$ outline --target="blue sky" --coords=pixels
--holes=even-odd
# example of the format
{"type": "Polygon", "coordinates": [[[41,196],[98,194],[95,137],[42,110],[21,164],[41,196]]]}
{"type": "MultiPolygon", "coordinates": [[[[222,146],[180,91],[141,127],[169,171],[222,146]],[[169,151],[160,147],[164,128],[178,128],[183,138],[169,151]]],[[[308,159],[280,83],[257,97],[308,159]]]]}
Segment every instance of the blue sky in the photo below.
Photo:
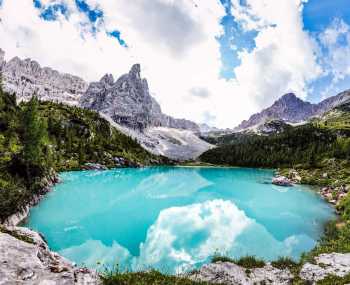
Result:
{"type": "MultiPolygon", "coordinates": [[[[221,24],[224,30],[224,35],[218,38],[220,44],[220,48],[222,64],[221,77],[228,79],[236,77],[233,69],[241,64],[238,53],[243,50],[252,51],[255,47],[255,41],[258,31],[245,31],[235,19],[231,12],[231,0],[219,0],[225,6],[226,16],[222,18],[221,24]]],[[[314,40],[318,41],[320,33],[330,26],[335,19],[342,19],[345,23],[350,24],[350,4],[349,0],[309,0],[304,6],[302,17],[304,28],[311,36],[314,40]]],[[[322,99],[319,93],[326,92],[321,96],[326,97],[342,90],[350,88],[350,78],[348,77],[341,80],[332,88],[328,92],[324,91],[332,84],[332,75],[322,76],[317,80],[309,83],[310,92],[307,99],[316,102],[322,99]]],[[[349,44],[344,36],[339,38],[339,44],[346,46],[349,44]]],[[[322,56],[327,52],[324,50],[322,56]]],[[[320,44],[322,49],[322,44],[320,44]]]]}
{"type": "Polygon", "coordinates": [[[165,0],[17,0],[0,0],[0,36],[3,40],[0,47],[5,50],[8,59],[14,56],[34,58],[43,65],[80,76],[88,81],[97,80],[108,72],[117,77],[129,70],[132,64],[141,63],[142,75],[147,78],[151,92],[160,104],[164,112],[176,117],[183,117],[199,122],[204,122],[221,127],[233,127],[255,112],[267,107],[285,93],[294,92],[301,98],[316,102],[350,88],[350,10],[347,4],[350,0],[186,0],[179,1],[165,0]]]}
{"type": "MultiPolygon", "coordinates": [[[[260,31],[254,30],[245,31],[240,22],[235,19],[232,12],[231,0],[219,0],[225,9],[225,16],[221,18],[220,23],[224,31],[223,35],[216,37],[216,39],[220,44],[221,64],[220,77],[229,80],[235,78],[234,68],[240,66],[241,60],[238,54],[243,51],[251,52],[256,47],[255,42],[256,37],[260,31]]],[[[342,19],[345,23],[350,24],[350,10],[348,7],[348,0],[309,0],[304,6],[302,17],[304,27],[304,31],[308,32],[313,39],[319,42],[322,52],[321,56],[327,55],[327,51],[319,41],[319,36],[326,28],[330,26],[335,19],[342,19]]],[[[350,78],[344,78],[337,81],[337,84],[332,84],[333,80],[332,75],[328,74],[308,83],[309,90],[307,99],[311,101],[319,101],[322,97],[326,97],[349,87],[350,78]]],[[[59,2],[45,6],[38,0],[33,0],[34,6],[41,11],[40,17],[48,21],[55,21],[60,14],[69,18],[69,10],[64,4],[59,2]]],[[[95,33],[98,26],[104,19],[104,14],[102,10],[98,8],[92,8],[83,0],[73,0],[79,11],[85,14],[90,22],[89,24],[91,33],[95,33]]],[[[118,44],[126,48],[129,47],[121,32],[116,28],[106,31],[107,35],[114,38],[118,44]]],[[[339,38],[339,45],[347,45],[349,44],[344,36],[339,38]]],[[[241,4],[245,5],[245,1],[240,0],[241,4]]]]}

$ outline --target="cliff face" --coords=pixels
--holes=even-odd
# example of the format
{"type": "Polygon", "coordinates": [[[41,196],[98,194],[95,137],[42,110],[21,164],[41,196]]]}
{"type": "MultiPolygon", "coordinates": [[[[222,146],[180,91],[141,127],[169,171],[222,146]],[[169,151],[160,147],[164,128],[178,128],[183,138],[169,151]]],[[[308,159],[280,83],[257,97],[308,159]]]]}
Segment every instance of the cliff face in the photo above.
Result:
{"type": "Polygon", "coordinates": [[[138,130],[143,130],[149,127],[158,127],[160,126],[181,129],[185,129],[199,132],[198,125],[188,120],[182,119],[176,119],[162,113],[160,106],[154,98],[150,95],[147,80],[141,77],[141,68],[139,64],[134,64],[129,73],[123,75],[114,82],[113,75],[107,74],[98,82],[94,82],[90,84],[84,96],[80,97],[80,105],[85,108],[91,109],[102,113],[112,118],[117,123],[138,130]]]}
{"type": "Polygon", "coordinates": [[[30,59],[21,60],[20,58],[16,57],[7,62],[4,59],[5,52],[0,49],[0,66],[1,68],[5,91],[16,94],[19,101],[25,101],[30,99],[33,94],[37,95],[39,99],[43,100],[56,101],[72,105],[76,105],[79,97],[83,95],[87,88],[88,84],[82,79],[76,76],[59,72],[47,67],[41,67],[39,63],[30,59]]]}

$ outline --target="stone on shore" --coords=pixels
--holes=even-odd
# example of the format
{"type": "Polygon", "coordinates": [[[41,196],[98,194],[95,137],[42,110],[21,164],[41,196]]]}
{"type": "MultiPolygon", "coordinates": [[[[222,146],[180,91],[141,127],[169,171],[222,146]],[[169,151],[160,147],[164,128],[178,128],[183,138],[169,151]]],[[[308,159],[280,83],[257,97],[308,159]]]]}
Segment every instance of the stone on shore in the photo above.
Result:
{"type": "Polygon", "coordinates": [[[107,170],[108,168],[104,165],[97,163],[85,163],[82,167],[82,169],[87,170],[107,170]]]}
{"type": "Polygon", "coordinates": [[[291,180],[284,176],[277,176],[272,179],[272,184],[274,184],[280,186],[292,186],[293,184],[293,182],[291,180]]]}

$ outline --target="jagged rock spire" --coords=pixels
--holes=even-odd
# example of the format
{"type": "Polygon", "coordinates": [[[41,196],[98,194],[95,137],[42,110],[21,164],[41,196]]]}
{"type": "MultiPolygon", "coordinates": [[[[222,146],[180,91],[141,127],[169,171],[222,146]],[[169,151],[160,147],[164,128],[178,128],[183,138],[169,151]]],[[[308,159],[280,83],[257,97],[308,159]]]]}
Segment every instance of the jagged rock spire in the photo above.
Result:
{"type": "Polygon", "coordinates": [[[114,83],[114,79],[112,74],[106,74],[101,78],[100,82],[108,85],[113,85],[114,83]]]}
{"type": "Polygon", "coordinates": [[[141,68],[140,64],[134,64],[131,69],[129,73],[129,75],[131,78],[132,79],[141,79],[140,72],[141,74],[141,68]]]}

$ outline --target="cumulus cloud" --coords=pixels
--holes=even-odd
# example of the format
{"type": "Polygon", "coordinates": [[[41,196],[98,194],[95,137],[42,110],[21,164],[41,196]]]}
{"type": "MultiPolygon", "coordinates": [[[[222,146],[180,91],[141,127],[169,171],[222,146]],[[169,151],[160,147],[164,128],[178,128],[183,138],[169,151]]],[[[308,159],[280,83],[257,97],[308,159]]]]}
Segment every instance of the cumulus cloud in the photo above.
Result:
{"type": "Polygon", "coordinates": [[[7,59],[14,56],[29,57],[39,61],[42,65],[49,66],[62,71],[82,76],[85,80],[97,80],[106,73],[112,73],[115,77],[127,72],[132,64],[139,62],[142,66],[142,74],[148,79],[151,92],[160,103],[164,112],[177,117],[185,117],[202,123],[204,119],[203,114],[209,111],[213,119],[210,123],[222,127],[233,127],[253,113],[268,105],[285,92],[292,91],[304,99],[307,94],[307,83],[318,77],[321,72],[315,57],[315,47],[311,38],[303,29],[302,16],[303,0],[265,0],[232,1],[232,11],[237,21],[243,25],[245,29],[258,31],[253,50],[240,52],[241,65],[234,69],[235,79],[227,80],[220,78],[222,66],[219,42],[216,40],[223,32],[220,22],[225,13],[225,7],[218,1],[156,0],[152,1],[140,0],[131,1],[125,0],[114,1],[108,0],[85,0],[92,9],[101,11],[103,17],[92,24],[87,14],[79,10],[73,0],[46,0],[41,2],[46,5],[58,3],[67,7],[67,16],[57,12],[56,21],[46,21],[40,17],[41,10],[34,7],[32,1],[4,0],[0,9],[0,30],[1,46],[6,52],[7,59]],[[128,47],[120,45],[116,39],[107,34],[113,31],[118,31],[128,47]],[[197,95],[201,100],[190,100],[197,95]]]}
{"type": "Polygon", "coordinates": [[[316,52],[315,54],[316,47],[309,35],[303,29],[302,14],[303,0],[282,1],[276,0],[268,0],[264,1],[256,0],[247,0],[243,6],[242,1],[235,0],[233,2],[233,13],[237,20],[241,22],[245,29],[249,30],[253,29],[259,32],[255,40],[256,46],[251,52],[242,52],[240,55],[242,64],[235,69],[236,79],[238,84],[246,88],[246,96],[250,96],[255,98],[258,105],[264,107],[270,104],[278,97],[287,92],[295,92],[300,98],[306,98],[307,94],[307,84],[311,81],[319,77],[321,73],[321,68],[317,63],[316,52]]]}
{"type": "Polygon", "coordinates": [[[205,261],[216,252],[226,252],[231,249],[237,237],[251,222],[249,218],[230,201],[214,200],[198,204],[193,204],[188,206],[168,208],[160,213],[156,222],[148,229],[146,241],[140,247],[140,255],[135,262],[135,266],[141,268],[145,265],[164,269],[169,268],[176,268],[180,272],[187,269],[196,264],[205,261]]]}
{"type": "Polygon", "coordinates": [[[335,19],[319,36],[320,41],[322,46],[326,51],[326,55],[324,59],[323,58],[323,63],[328,74],[331,74],[333,78],[333,83],[337,83],[340,79],[341,80],[350,75],[350,26],[341,19],[335,19]]]}

